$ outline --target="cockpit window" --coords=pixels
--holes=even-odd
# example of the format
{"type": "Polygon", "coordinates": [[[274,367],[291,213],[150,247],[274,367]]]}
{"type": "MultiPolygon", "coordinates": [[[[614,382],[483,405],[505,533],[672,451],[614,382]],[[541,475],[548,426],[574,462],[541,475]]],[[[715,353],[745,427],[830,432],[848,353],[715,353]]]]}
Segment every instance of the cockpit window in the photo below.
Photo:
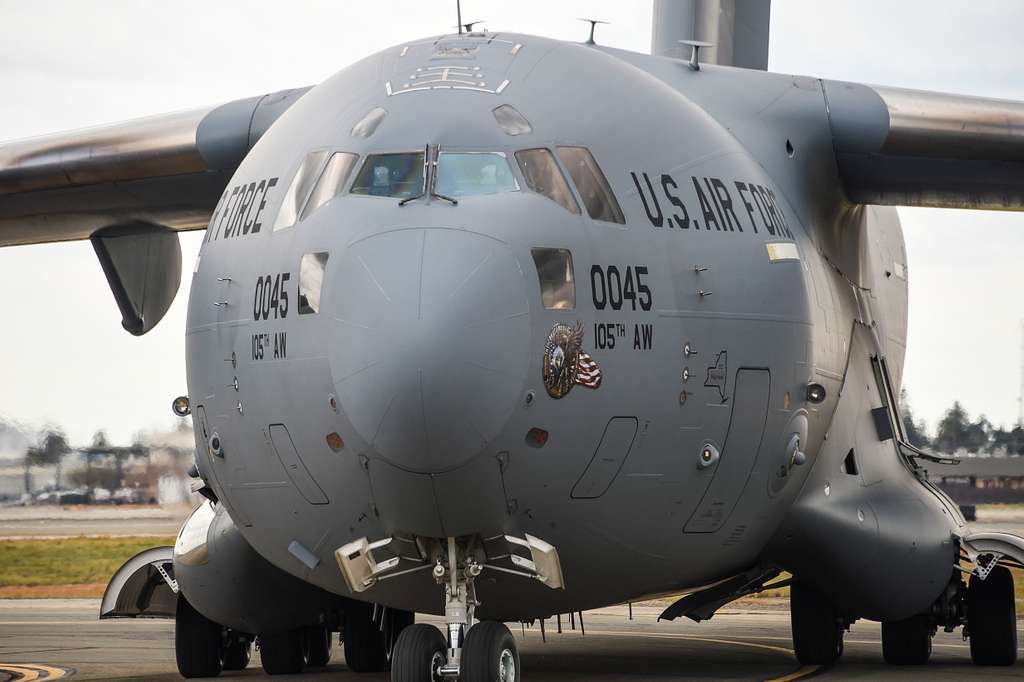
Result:
{"type": "Polygon", "coordinates": [[[417,152],[371,155],[366,159],[350,191],[354,194],[401,198],[415,197],[423,192],[424,174],[424,151],[417,152]]]}
{"type": "Polygon", "coordinates": [[[580,214],[580,209],[565,178],[550,151],[542,148],[517,151],[515,154],[517,162],[530,189],[554,201],[569,211],[574,214],[580,214]]]}
{"type": "Polygon", "coordinates": [[[317,209],[341,193],[359,155],[345,152],[336,152],[330,158],[320,175],[301,212],[299,220],[303,220],[317,209]]]}
{"type": "Polygon", "coordinates": [[[558,147],[559,157],[568,170],[577,188],[591,218],[596,220],[625,224],[624,216],[604,175],[588,149],[580,147],[558,147]]]}
{"type": "Polygon", "coordinates": [[[441,195],[452,197],[459,197],[517,191],[519,186],[510,168],[505,154],[500,152],[442,152],[438,156],[435,192],[441,195]]]}
{"type": "Polygon", "coordinates": [[[295,224],[300,211],[307,198],[328,154],[326,150],[309,152],[299,168],[285,196],[274,225],[274,231],[276,231],[290,227],[295,224]]]}
{"type": "Polygon", "coordinates": [[[367,138],[373,135],[377,128],[387,115],[387,111],[380,107],[375,107],[368,112],[363,118],[354,125],[351,131],[351,136],[358,137],[367,138]]]}
{"type": "Polygon", "coordinates": [[[492,113],[499,126],[505,133],[511,136],[515,136],[532,132],[532,127],[527,119],[514,107],[508,104],[503,104],[493,109],[492,113]]]}
{"type": "Polygon", "coordinates": [[[567,249],[536,247],[530,249],[538,272],[542,302],[545,309],[554,310],[570,310],[575,308],[575,295],[574,272],[571,252],[567,249]]]}
{"type": "Polygon", "coordinates": [[[321,294],[326,266],[330,255],[325,252],[305,253],[300,261],[299,276],[299,289],[298,312],[301,315],[318,313],[320,309],[321,294]]]}

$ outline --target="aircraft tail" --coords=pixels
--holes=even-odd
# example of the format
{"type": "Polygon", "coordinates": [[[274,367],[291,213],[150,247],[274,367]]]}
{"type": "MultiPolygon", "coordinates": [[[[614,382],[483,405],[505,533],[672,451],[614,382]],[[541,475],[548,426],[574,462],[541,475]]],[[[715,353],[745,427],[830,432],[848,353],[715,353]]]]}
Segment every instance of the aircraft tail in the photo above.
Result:
{"type": "Polygon", "coordinates": [[[654,0],[652,20],[652,42],[651,53],[657,56],[689,58],[689,48],[679,44],[679,40],[694,40],[713,44],[701,52],[701,60],[705,62],[761,70],[767,70],[771,0],[654,0]]]}

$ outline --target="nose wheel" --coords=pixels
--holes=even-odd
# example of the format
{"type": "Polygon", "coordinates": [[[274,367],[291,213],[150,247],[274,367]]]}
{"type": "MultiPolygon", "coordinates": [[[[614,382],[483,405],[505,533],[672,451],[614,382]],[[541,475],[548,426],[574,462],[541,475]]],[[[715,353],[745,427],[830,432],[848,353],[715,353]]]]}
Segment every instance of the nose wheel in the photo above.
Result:
{"type": "Polygon", "coordinates": [[[461,671],[459,677],[460,682],[521,682],[518,650],[512,633],[502,622],[484,621],[473,626],[468,632],[463,647],[461,671]]]}
{"type": "Polygon", "coordinates": [[[447,643],[443,634],[433,625],[420,623],[405,628],[397,638],[392,657],[391,682],[435,682],[442,679],[440,671],[447,661],[447,643]]]}

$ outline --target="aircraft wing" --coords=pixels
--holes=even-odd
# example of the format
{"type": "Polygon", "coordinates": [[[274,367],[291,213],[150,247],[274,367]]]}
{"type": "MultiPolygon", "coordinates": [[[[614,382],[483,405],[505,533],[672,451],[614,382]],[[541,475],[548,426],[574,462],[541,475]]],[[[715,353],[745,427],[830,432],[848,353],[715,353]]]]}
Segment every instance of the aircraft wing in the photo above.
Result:
{"type": "Polygon", "coordinates": [[[120,311],[124,328],[136,336],[153,329],[169,308],[180,285],[181,253],[177,231],[204,229],[234,171],[260,137],[281,114],[310,89],[302,88],[229,102],[216,106],[0,144],[0,247],[90,238],[120,311]]]}
{"type": "Polygon", "coordinates": [[[854,203],[1001,210],[1024,210],[1024,103],[1012,101],[829,81],[821,82],[841,180],[849,200],[854,203]]]}
{"type": "Polygon", "coordinates": [[[227,104],[0,144],[0,246],[84,239],[108,227],[132,224],[146,224],[176,231],[203,229],[234,170],[266,129],[309,88],[300,88],[231,102],[227,104]]]}

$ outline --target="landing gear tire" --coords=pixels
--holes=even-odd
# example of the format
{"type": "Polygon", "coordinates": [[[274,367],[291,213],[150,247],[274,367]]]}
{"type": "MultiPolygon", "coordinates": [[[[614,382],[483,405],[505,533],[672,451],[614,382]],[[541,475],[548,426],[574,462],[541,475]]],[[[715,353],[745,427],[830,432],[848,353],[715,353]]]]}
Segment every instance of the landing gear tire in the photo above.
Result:
{"type": "Polygon", "coordinates": [[[1017,638],[1014,587],[1012,575],[1006,567],[995,566],[984,582],[975,575],[971,576],[967,592],[967,617],[972,661],[977,665],[996,666],[1012,666],[1017,660],[1017,638]]]}
{"type": "Polygon", "coordinates": [[[882,643],[883,657],[886,663],[892,665],[921,665],[926,664],[932,651],[932,642],[933,628],[930,618],[926,615],[920,615],[896,622],[887,622],[882,624],[882,643]]]}
{"type": "Polygon", "coordinates": [[[459,682],[520,682],[521,678],[519,655],[513,635],[503,623],[491,621],[483,621],[470,628],[463,643],[459,682]]]}
{"type": "Polygon", "coordinates": [[[298,629],[275,634],[260,636],[260,650],[262,667],[268,675],[288,674],[299,674],[305,669],[309,654],[309,646],[304,629],[298,629]]]}
{"type": "Polygon", "coordinates": [[[403,629],[395,642],[391,660],[391,682],[434,682],[439,679],[439,670],[447,661],[447,643],[443,634],[435,626],[421,623],[412,625],[403,629]]]}
{"type": "Polygon", "coordinates": [[[327,666],[331,660],[332,648],[332,632],[326,627],[319,626],[306,628],[306,637],[308,644],[308,657],[307,664],[309,667],[320,668],[327,666]]]}
{"type": "Polygon", "coordinates": [[[234,634],[228,641],[224,648],[223,659],[223,671],[229,671],[242,670],[248,667],[251,657],[251,652],[252,646],[250,641],[234,634]]]}
{"type": "Polygon", "coordinates": [[[217,677],[223,669],[223,628],[198,612],[188,603],[183,594],[179,594],[176,607],[175,628],[175,649],[177,666],[180,674],[185,678],[217,677]]]}
{"type": "Polygon", "coordinates": [[[802,665],[831,665],[839,659],[843,651],[843,641],[844,625],[842,616],[828,598],[809,586],[797,583],[791,587],[791,623],[795,655],[802,665]]]}
{"type": "Polygon", "coordinates": [[[344,613],[343,642],[346,663],[352,672],[381,672],[388,668],[388,653],[385,639],[378,624],[373,620],[373,605],[358,602],[354,602],[344,613]]]}

